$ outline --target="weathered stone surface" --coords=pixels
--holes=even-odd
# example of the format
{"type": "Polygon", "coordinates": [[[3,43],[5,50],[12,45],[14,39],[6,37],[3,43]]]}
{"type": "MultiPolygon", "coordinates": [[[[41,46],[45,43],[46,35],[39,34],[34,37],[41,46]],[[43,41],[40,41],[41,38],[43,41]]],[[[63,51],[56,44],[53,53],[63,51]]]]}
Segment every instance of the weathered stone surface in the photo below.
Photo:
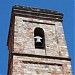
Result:
{"type": "Polygon", "coordinates": [[[14,39],[14,49],[17,49],[13,51],[16,51],[17,50],[24,53],[28,53],[31,54],[29,53],[34,54],[35,53],[36,54],[51,55],[57,56],[61,56],[65,57],[66,56],[67,58],[68,54],[66,43],[64,36],[64,34],[61,22],[55,22],[46,20],[42,20],[30,18],[27,18],[15,16],[15,27],[14,32],[15,30],[14,36],[15,34],[14,39]],[[35,50],[34,37],[34,29],[37,27],[39,27],[43,29],[45,34],[45,50],[43,50],[43,51],[39,49],[35,50]],[[22,21],[25,20],[31,21],[42,22],[48,22],[52,24],[56,24],[54,25],[52,25],[40,24],[28,22],[22,21]]]}
{"type": "Polygon", "coordinates": [[[22,75],[71,75],[71,69],[70,62],[65,60],[55,60],[47,58],[42,58],[32,57],[24,56],[26,57],[22,56],[14,56],[13,59],[13,74],[11,75],[16,75],[17,74],[18,75],[19,72],[20,75],[24,74],[22,75]],[[62,66],[56,65],[48,65],[40,64],[28,63],[26,62],[26,63],[22,61],[27,61],[37,62],[41,61],[40,62],[48,63],[52,63],[63,64],[62,66]]]}
{"type": "MultiPolygon", "coordinates": [[[[12,62],[10,59],[9,61],[12,65],[9,66],[12,71],[11,72],[12,74],[10,75],[72,75],[71,69],[71,65],[69,60],[67,60],[65,59],[69,57],[66,43],[64,35],[64,33],[61,21],[56,21],[43,19],[42,21],[42,19],[34,18],[29,18],[25,17],[15,16],[14,31],[14,41],[13,41],[14,43],[13,50],[10,55],[12,59],[12,62]],[[42,28],[44,32],[45,42],[45,48],[36,48],[35,45],[34,32],[35,28],[36,28],[38,27],[42,28]],[[54,59],[48,57],[53,55],[54,59]],[[29,55],[29,56],[24,55],[26,54],[30,54],[29,55]],[[33,55],[34,56],[30,56],[32,53],[33,55]],[[61,57],[63,58],[61,61],[61,57]]],[[[11,48],[9,48],[10,50],[11,52],[11,48]]],[[[10,42],[9,44],[11,44],[10,42]]]]}
{"type": "MultiPolygon", "coordinates": [[[[15,20],[14,33],[14,52],[21,53],[33,54],[38,55],[54,56],[67,57],[68,57],[68,52],[66,43],[63,30],[62,23],[60,22],[55,22],[46,20],[42,20],[30,18],[15,16],[15,20]],[[34,31],[36,27],[39,27],[43,29],[44,30],[45,40],[45,49],[37,49],[35,48],[34,37],[34,31]],[[44,23],[56,24],[54,25],[43,24],[37,23],[32,23],[27,21],[43,22],[44,23]],[[22,20],[27,20],[26,22],[22,20]]],[[[70,61],[64,60],[55,59],[43,58],[32,57],[22,56],[15,56],[14,54],[13,59],[13,74],[11,75],[72,75],[71,70],[71,68],[70,61]],[[40,62],[47,63],[51,63],[62,64],[61,66],[57,65],[49,65],[29,63],[25,62],[27,63],[23,62],[24,61],[40,62]]]]}

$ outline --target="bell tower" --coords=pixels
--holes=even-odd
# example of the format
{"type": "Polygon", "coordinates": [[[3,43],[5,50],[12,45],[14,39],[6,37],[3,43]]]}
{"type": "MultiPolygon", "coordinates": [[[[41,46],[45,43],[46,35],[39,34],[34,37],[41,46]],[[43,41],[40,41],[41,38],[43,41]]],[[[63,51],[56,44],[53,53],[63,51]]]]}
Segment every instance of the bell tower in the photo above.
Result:
{"type": "Polygon", "coordinates": [[[28,7],[16,5],[14,6],[13,6],[12,10],[10,26],[9,32],[7,46],[8,44],[9,54],[9,58],[8,71],[8,75],[72,75],[71,68],[70,60],[71,62],[71,60],[68,54],[68,52],[66,42],[65,40],[64,33],[62,25],[63,18],[63,14],[57,11],[50,10],[37,8],[28,7]]]}

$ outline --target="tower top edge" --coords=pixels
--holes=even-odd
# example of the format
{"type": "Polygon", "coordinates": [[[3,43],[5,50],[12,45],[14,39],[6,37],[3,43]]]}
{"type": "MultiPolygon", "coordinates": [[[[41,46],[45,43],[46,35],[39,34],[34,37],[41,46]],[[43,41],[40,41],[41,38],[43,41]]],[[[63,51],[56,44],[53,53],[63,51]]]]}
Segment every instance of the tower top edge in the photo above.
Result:
{"type": "Polygon", "coordinates": [[[47,20],[58,21],[62,22],[63,20],[63,18],[64,14],[58,11],[45,9],[32,7],[24,6],[18,5],[14,5],[12,8],[12,13],[13,11],[15,15],[21,16],[25,17],[23,16],[27,17],[38,18],[47,20]]]}
{"type": "Polygon", "coordinates": [[[47,13],[51,14],[49,13],[58,14],[56,15],[64,16],[64,14],[59,11],[52,10],[48,9],[40,8],[33,7],[25,6],[18,5],[14,5],[13,8],[14,9],[27,10],[35,11],[38,12],[47,13]]]}

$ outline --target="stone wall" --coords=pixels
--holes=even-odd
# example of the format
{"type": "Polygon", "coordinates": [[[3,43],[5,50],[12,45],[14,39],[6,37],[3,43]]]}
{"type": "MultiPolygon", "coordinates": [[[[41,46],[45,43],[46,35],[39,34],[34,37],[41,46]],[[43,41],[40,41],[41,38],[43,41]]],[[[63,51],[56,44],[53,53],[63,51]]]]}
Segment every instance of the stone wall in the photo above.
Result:
{"type": "Polygon", "coordinates": [[[63,28],[61,22],[55,22],[46,20],[42,20],[30,18],[15,16],[15,20],[14,31],[14,51],[17,52],[23,53],[34,54],[42,55],[55,56],[59,56],[68,57],[68,53],[66,43],[64,36],[63,28]],[[43,29],[45,34],[45,49],[36,49],[35,51],[34,36],[34,29],[37,27],[39,27],[43,29]],[[28,21],[41,22],[41,23],[37,23],[27,22],[28,21]],[[45,23],[49,23],[47,24],[45,24],[45,23]],[[43,23],[44,23],[43,25],[42,23],[43,23]],[[24,21],[25,20],[27,21],[24,21]]]}
{"type": "Polygon", "coordinates": [[[39,58],[35,57],[21,56],[15,56],[14,54],[13,59],[13,69],[12,73],[13,71],[12,75],[72,75],[71,72],[71,66],[69,61],[63,60],[52,59],[46,58],[39,58]],[[48,64],[47,63],[57,63],[54,65],[50,64],[52,65],[48,64]],[[47,64],[39,64],[41,63],[38,64],[38,62],[46,63],[47,64]],[[27,62],[30,61],[32,62],[27,62]],[[36,62],[37,62],[37,63],[33,63],[36,62]],[[60,64],[62,65],[59,65],[60,64]]]}
{"type": "Polygon", "coordinates": [[[63,14],[59,12],[55,11],[51,11],[42,9],[31,8],[27,7],[15,6],[14,8],[13,6],[12,13],[10,27],[8,39],[9,58],[9,60],[8,75],[72,75],[71,68],[70,59],[68,53],[67,47],[64,35],[63,27],[62,26],[62,22],[63,14]],[[34,31],[36,27],[42,28],[44,32],[45,42],[45,47],[41,49],[42,48],[36,48],[35,46],[34,31]]]}
{"type": "MultiPolygon", "coordinates": [[[[40,55],[49,56],[64,57],[64,58],[68,57],[68,52],[66,43],[63,30],[62,23],[60,22],[55,22],[46,20],[42,20],[30,18],[21,17],[17,16],[15,16],[14,34],[14,51],[12,52],[17,53],[29,54],[40,55]],[[39,27],[43,29],[44,30],[45,38],[45,49],[37,49],[35,48],[34,37],[34,29],[37,27],[39,27]]],[[[72,75],[71,72],[71,68],[70,61],[68,60],[62,59],[64,60],[59,59],[41,58],[40,56],[39,58],[35,56],[34,57],[30,56],[21,56],[13,55],[13,62],[12,75],[72,75]]]]}

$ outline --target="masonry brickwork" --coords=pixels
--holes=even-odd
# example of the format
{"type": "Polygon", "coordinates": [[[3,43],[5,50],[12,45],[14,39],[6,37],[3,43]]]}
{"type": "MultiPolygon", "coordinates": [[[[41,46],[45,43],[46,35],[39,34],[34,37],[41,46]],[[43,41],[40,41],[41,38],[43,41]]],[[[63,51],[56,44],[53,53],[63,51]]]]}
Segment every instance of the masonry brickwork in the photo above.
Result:
{"type": "Polygon", "coordinates": [[[62,22],[63,14],[56,11],[52,11],[48,10],[47,11],[43,9],[34,8],[18,6],[14,6],[12,11],[11,22],[9,33],[8,42],[9,56],[9,60],[8,75],[72,75],[71,68],[70,60],[71,60],[68,54],[68,51],[64,35],[63,27],[62,26],[62,22]],[[38,26],[44,30],[45,38],[45,49],[41,49],[35,48],[34,31],[38,26]],[[43,17],[42,15],[43,13],[43,17]],[[51,17],[48,17],[49,16],[51,17]]]}

